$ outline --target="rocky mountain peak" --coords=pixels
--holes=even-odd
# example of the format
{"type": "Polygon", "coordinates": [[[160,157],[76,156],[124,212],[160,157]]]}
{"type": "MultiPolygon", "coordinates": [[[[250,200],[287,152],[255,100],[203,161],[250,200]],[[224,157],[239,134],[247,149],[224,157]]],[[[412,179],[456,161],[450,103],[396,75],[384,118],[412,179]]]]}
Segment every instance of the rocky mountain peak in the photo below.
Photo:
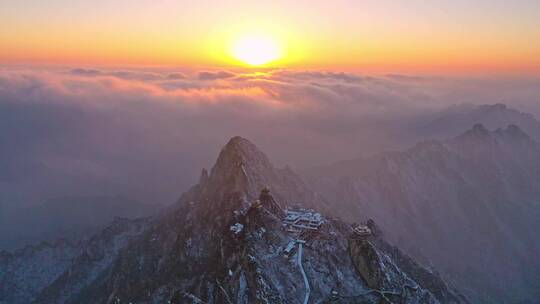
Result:
{"type": "Polygon", "coordinates": [[[498,104],[472,105],[465,104],[451,107],[435,115],[431,122],[422,126],[427,138],[449,138],[461,133],[463,130],[463,126],[471,126],[475,124],[480,124],[489,130],[506,129],[508,125],[517,125],[534,139],[540,139],[540,122],[531,113],[527,113],[500,103],[498,104]]]}
{"type": "Polygon", "coordinates": [[[491,141],[492,137],[491,138],[491,133],[483,124],[479,123],[477,123],[471,128],[455,138],[457,142],[465,143],[482,142],[491,141]]]}
{"type": "Polygon", "coordinates": [[[487,140],[505,141],[508,140],[529,140],[530,136],[518,126],[514,124],[507,125],[507,128],[499,128],[492,132],[487,129],[483,124],[475,124],[472,128],[468,130],[461,135],[456,138],[458,141],[462,141],[467,142],[480,140],[480,142],[487,140]]]}
{"type": "Polygon", "coordinates": [[[506,135],[512,138],[517,139],[530,139],[530,136],[519,127],[518,126],[514,124],[509,124],[508,127],[500,132],[501,134],[506,135]]]}
{"type": "Polygon", "coordinates": [[[487,136],[489,135],[489,131],[483,124],[477,123],[479,124],[475,124],[471,130],[467,131],[467,133],[472,134],[479,136],[487,136]]]}
{"type": "Polygon", "coordinates": [[[215,189],[225,187],[228,192],[240,192],[256,197],[261,189],[269,183],[275,175],[275,170],[273,166],[266,155],[257,148],[253,143],[246,139],[239,136],[235,136],[229,140],[227,144],[222,149],[215,164],[211,170],[208,180],[208,187],[215,189]]]}
{"type": "Polygon", "coordinates": [[[259,163],[268,167],[272,166],[266,155],[258,149],[256,145],[244,138],[239,136],[236,136],[231,138],[228,142],[222,149],[220,153],[217,161],[215,167],[220,168],[220,165],[228,165],[222,163],[238,162],[242,162],[245,164],[250,164],[259,163]]]}
{"type": "Polygon", "coordinates": [[[202,185],[206,184],[208,182],[209,176],[208,171],[204,168],[201,170],[201,174],[199,180],[199,184],[202,185]]]}

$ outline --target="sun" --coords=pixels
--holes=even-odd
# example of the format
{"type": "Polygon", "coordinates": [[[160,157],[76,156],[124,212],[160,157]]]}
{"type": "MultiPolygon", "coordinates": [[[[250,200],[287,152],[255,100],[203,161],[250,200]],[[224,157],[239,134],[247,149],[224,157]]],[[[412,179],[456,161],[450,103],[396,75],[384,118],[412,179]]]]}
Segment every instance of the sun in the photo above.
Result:
{"type": "Polygon", "coordinates": [[[231,50],[231,55],[236,59],[249,65],[256,66],[262,66],[277,60],[282,56],[282,51],[278,42],[270,37],[266,36],[246,36],[241,38],[240,38],[233,42],[231,50]]]}

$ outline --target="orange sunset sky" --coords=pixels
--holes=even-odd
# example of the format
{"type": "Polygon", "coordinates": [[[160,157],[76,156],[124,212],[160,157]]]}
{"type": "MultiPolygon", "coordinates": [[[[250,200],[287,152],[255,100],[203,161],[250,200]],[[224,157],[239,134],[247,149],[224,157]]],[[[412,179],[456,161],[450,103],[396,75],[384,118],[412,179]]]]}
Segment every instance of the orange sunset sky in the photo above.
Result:
{"type": "Polygon", "coordinates": [[[0,1],[0,64],[51,64],[201,66],[244,66],[249,65],[231,51],[242,37],[263,37],[272,41],[280,54],[264,65],[269,67],[314,68],[349,70],[359,69],[422,71],[489,71],[540,73],[540,0],[492,1],[439,0],[381,1],[344,0],[330,1],[315,0],[307,1],[186,1],[158,0],[154,1],[100,0],[93,1],[67,0],[35,1],[0,1]]]}

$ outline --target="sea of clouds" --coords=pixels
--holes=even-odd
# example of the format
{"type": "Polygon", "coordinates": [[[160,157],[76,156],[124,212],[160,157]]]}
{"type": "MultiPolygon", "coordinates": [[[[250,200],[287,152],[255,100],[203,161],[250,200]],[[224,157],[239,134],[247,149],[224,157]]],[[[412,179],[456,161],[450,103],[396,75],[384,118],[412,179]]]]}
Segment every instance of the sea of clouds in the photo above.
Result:
{"type": "Polygon", "coordinates": [[[65,195],[123,195],[154,203],[170,203],[196,181],[202,167],[210,167],[220,149],[231,136],[240,135],[254,141],[279,166],[289,164],[293,167],[302,168],[404,147],[418,141],[419,121],[451,105],[504,103],[524,111],[540,114],[540,80],[533,77],[445,77],[390,74],[374,75],[325,71],[269,70],[259,72],[207,69],[203,70],[141,69],[48,68],[0,67],[0,201],[28,203],[65,195]]]}

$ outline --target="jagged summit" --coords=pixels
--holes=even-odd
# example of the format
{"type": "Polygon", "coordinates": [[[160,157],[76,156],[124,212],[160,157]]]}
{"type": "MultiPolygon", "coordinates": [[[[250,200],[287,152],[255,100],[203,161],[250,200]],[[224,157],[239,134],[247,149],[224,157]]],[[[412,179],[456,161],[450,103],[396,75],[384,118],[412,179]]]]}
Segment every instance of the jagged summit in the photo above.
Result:
{"type": "Polygon", "coordinates": [[[483,124],[477,123],[470,129],[466,131],[461,135],[455,138],[458,140],[463,140],[467,141],[472,140],[505,140],[510,139],[515,140],[530,139],[530,136],[518,126],[514,124],[510,124],[505,128],[498,128],[497,130],[493,131],[488,130],[483,124]]]}
{"type": "Polygon", "coordinates": [[[221,151],[216,162],[211,171],[208,181],[210,187],[228,187],[229,190],[237,192],[243,192],[255,195],[275,174],[273,166],[266,155],[262,152],[252,143],[248,140],[239,136],[235,136],[228,141],[221,151]]]}
{"type": "Polygon", "coordinates": [[[518,126],[514,124],[510,124],[506,129],[498,129],[494,132],[498,135],[515,139],[530,139],[530,136],[518,126]]]}
{"type": "Polygon", "coordinates": [[[488,130],[506,129],[510,125],[516,125],[536,140],[540,139],[540,122],[530,113],[523,112],[518,109],[513,108],[501,103],[496,104],[489,104],[479,105],[465,104],[457,106],[453,106],[434,115],[432,121],[426,124],[422,124],[420,131],[425,133],[427,138],[435,139],[440,138],[451,138],[462,132],[464,126],[472,126],[475,124],[481,124],[488,130]]]}
{"type": "Polygon", "coordinates": [[[483,151],[486,149],[490,149],[491,146],[496,145],[497,142],[492,132],[481,123],[476,123],[472,128],[467,130],[460,135],[454,138],[450,142],[462,148],[467,149],[474,147],[478,149],[478,153],[485,153],[481,151],[483,151]]]}
{"type": "Polygon", "coordinates": [[[466,131],[463,135],[463,136],[470,137],[486,137],[490,135],[490,131],[482,124],[481,123],[477,123],[470,129],[466,131]]]}
{"type": "Polygon", "coordinates": [[[259,199],[263,204],[268,203],[271,209],[276,212],[290,204],[300,202],[303,206],[311,208],[326,208],[327,204],[311,190],[303,180],[289,168],[280,169],[273,166],[268,157],[258,149],[256,145],[246,139],[236,135],[228,141],[221,150],[215,163],[209,173],[203,169],[198,184],[185,193],[179,201],[180,205],[191,205],[198,210],[199,217],[203,217],[209,220],[220,222],[227,221],[228,216],[233,212],[247,207],[259,199]],[[266,189],[270,189],[276,200],[282,202],[282,205],[276,203],[260,191],[266,189]]]}
{"type": "Polygon", "coordinates": [[[271,168],[272,166],[267,156],[263,152],[259,150],[257,146],[250,141],[240,136],[236,136],[231,138],[228,142],[222,149],[220,153],[215,167],[219,168],[219,165],[225,162],[242,162],[245,164],[250,163],[251,166],[256,163],[260,163],[266,167],[271,168]]]}
{"type": "MultiPolygon", "coordinates": [[[[262,189],[269,188],[278,200],[287,204],[301,202],[307,207],[326,208],[326,203],[311,190],[301,177],[290,168],[278,168],[274,166],[266,155],[254,144],[248,140],[239,136],[235,136],[229,140],[220,152],[216,161],[209,174],[203,169],[199,184],[194,187],[186,197],[215,194],[221,197],[232,196],[243,197],[245,202],[250,203],[259,198],[262,189]]],[[[215,207],[215,199],[204,199],[215,207]]],[[[183,200],[189,202],[192,198],[187,198],[183,200]]],[[[225,208],[232,208],[228,204],[225,208]]]]}

